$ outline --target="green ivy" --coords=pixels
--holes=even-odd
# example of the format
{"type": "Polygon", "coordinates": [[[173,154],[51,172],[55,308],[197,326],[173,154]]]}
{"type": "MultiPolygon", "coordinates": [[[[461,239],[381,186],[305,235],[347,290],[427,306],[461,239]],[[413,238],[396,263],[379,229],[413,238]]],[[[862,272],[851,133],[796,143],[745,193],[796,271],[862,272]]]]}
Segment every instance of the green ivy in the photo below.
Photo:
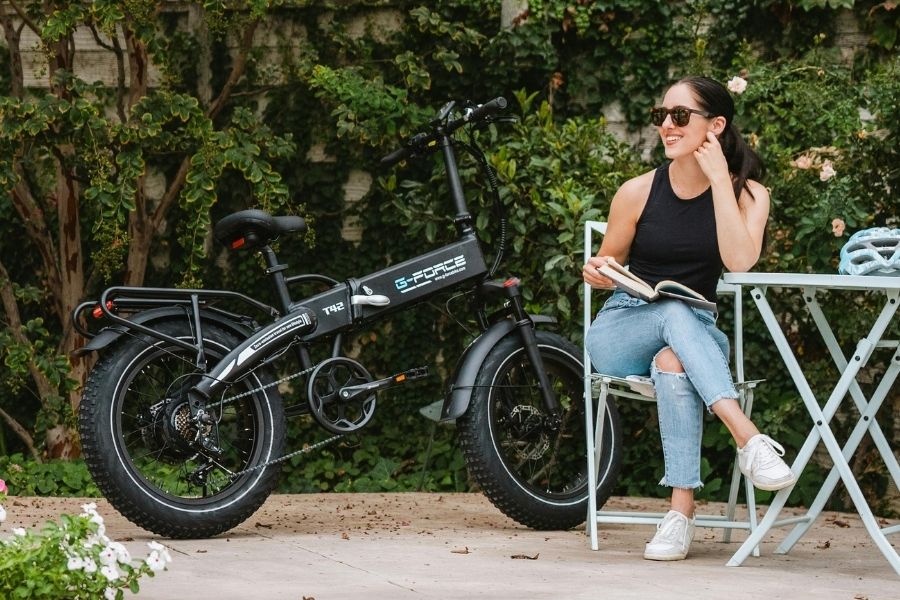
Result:
{"type": "MultiPolygon", "coordinates": [[[[317,239],[279,239],[279,254],[294,272],[319,271],[340,279],[358,276],[417,255],[452,238],[454,231],[440,162],[427,158],[390,172],[378,170],[377,161],[425,124],[447,99],[478,102],[504,94],[521,121],[477,131],[471,139],[486,149],[501,182],[501,200],[510,216],[509,249],[500,274],[522,276],[529,310],[559,317],[563,334],[580,339],[581,223],[605,217],[612,194],[623,181],[655,166],[609,130],[607,118],[621,113],[631,134],[646,132],[646,112],[672,80],[688,73],[704,73],[726,80],[740,73],[750,84],[737,99],[739,125],[765,161],[772,202],[770,245],[760,269],[834,271],[836,253],[851,231],[874,225],[897,225],[899,80],[895,48],[899,12],[878,1],[684,0],[678,2],[534,0],[509,28],[500,29],[500,0],[324,2],[203,2],[212,36],[204,41],[185,31],[175,13],[157,13],[153,1],[71,3],[41,23],[46,41],[64,38],[77,21],[90,21],[109,34],[128,13],[133,32],[148,48],[163,82],[135,104],[124,124],[108,117],[112,92],[61,70],[54,81],[66,95],[0,96],[0,221],[18,222],[6,197],[23,172],[14,170],[11,157],[21,157],[31,183],[45,190],[52,165],[42,148],[62,141],[76,148],[71,167],[79,175],[95,276],[90,293],[118,276],[130,240],[125,219],[136,203],[136,181],[151,166],[171,179],[178,165],[172,157],[190,157],[188,181],[155,247],[146,280],[151,285],[205,284],[272,296],[256,261],[208,247],[209,225],[233,210],[257,206],[310,217],[317,239]],[[271,16],[305,34],[255,51],[230,103],[214,118],[207,117],[197,95],[198,66],[193,57],[206,46],[214,58],[213,85],[221,83],[231,59],[225,33],[272,9],[271,16]],[[834,49],[837,16],[855,15],[870,44],[850,64],[834,49]],[[369,172],[375,181],[369,194],[352,208],[345,203],[343,186],[353,168],[369,172]],[[364,229],[361,244],[343,240],[340,226],[347,215],[358,216],[364,229]],[[377,17],[385,12],[401,16],[396,26],[382,27],[377,17]],[[830,160],[837,175],[822,181],[823,161],[830,160]],[[841,219],[847,231],[839,237],[832,233],[832,220],[841,219]],[[311,159],[312,148],[325,151],[324,163],[311,159]]],[[[432,425],[416,409],[443,397],[445,379],[473,333],[462,301],[437,298],[377,325],[347,345],[372,372],[382,377],[412,366],[431,365],[436,375],[425,382],[384,395],[369,432],[286,464],[283,491],[428,489],[471,490],[451,427],[432,425]]],[[[11,364],[0,383],[3,407],[29,425],[41,421],[28,399],[26,365],[36,357],[45,371],[64,373],[52,347],[62,328],[42,314],[41,304],[52,292],[26,276],[40,270],[29,254],[11,268],[17,291],[36,300],[24,304],[24,320],[41,345],[18,347],[3,330],[0,339],[11,364]]],[[[747,311],[747,372],[767,379],[754,419],[789,448],[802,444],[805,415],[753,311],[747,311]]],[[[645,407],[621,406],[628,433],[620,493],[657,494],[662,462],[654,414],[645,407]]],[[[729,434],[711,421],[705,433],[704,497],[721,498],[732,455],[729,434]]],[[[461,153],[460,167],[480,238],[492,249],[497,233],[492,206],[474,161],[461,153]]],[[[797,334],[790,342],[802,351],[816,389],[826,388],[833,370],[821,341],[797,334]]],[[[853,344],[852,330],[872,314],[873,302],[865,302],[841,320],[840,343],[853,344]]],[[[321,440],[319,427],[291,422],[289,448],[321,440]]],[[[883,473],[864,471],[867,494],[878,495],[885,485],[883,473]]],[[[772,300],[778,315],[796,314],[800,306],[781,296],[772,300]]],[[[13,231],[0,244],[5,256],[23,238],[13,231]]],[[[811,325],[801,313],[789,325],[805,332],[811,325]]],[[[9,88],[9,68],[1,68],[0,87],[9,88]]],[[[801,501],[809,501],[809,486],[796,493],[801,501]]]]}

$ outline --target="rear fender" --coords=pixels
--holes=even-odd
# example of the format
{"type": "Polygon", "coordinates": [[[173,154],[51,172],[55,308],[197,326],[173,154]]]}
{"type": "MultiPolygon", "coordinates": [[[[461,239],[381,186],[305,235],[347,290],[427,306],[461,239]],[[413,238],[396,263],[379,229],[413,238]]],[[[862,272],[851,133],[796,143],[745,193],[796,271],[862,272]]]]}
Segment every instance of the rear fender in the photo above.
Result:
{"type": "MultiPolygon", "coordinates": [[[[493,324],[468,346],[458,362],[450,388],[442,408],[440,420],[445,421],[456,419],[465,413],[468,408],[472,395],[476,378],[486,358],[492,349],[505,337],[516,330],[516,323],[510,318],[505,318],[493,324]]],[[[542,315],[528,315],[534,324],[552,324],[558,322],[555,318],[542,315]]]]}

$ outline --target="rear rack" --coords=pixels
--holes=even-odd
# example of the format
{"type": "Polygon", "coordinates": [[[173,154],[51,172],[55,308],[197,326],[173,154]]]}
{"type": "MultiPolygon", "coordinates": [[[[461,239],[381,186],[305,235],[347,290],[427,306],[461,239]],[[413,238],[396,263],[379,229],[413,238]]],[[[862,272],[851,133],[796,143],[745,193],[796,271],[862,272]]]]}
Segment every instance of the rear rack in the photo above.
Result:
{"type": "Polygon", "coordinates": [[[142,332],[155,338],[169,342],[186,349],[195,349],[193,345],[162,333],[112,312],[112,307],[130,312],[146,309],[174,306],[191,307],[195,320],[199,320],[200,307],[243,321],[245,317],[211,305],[216,301],[231,300],[240,302],[264,313],[273,318],[280,316],[280,312],[273,307],[243,294],[227,290],[181,289],[145,287],[115,286],[106,289],[101,295],[99,303],[95,301],[83,302],[74,309],[72,315],[73,326],[77,332],[87,338],[93,338],[96,334],[88,330],[83,324],[82,318],[88,310],[95,315],[98,309],[105,318],[125,328],[142,332]]]}

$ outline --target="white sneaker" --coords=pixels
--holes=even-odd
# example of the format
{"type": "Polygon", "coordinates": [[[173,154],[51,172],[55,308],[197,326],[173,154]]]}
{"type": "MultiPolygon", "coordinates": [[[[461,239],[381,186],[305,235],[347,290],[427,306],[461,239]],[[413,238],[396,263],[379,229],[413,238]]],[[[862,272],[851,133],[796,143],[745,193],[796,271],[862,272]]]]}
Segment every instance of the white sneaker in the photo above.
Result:
{"type": "Polygon", "coordinates": [[[657,526],[657,532],[653,538],[645,547],[644,558],[650,560],[666,561],[681,560],[686,559],[694,534],[694,518],[689,519],[681,513],[671,509],[657,526]]]}
{"type": "Polygon", "coordinates": [[[761,434],[757,434],[750,439],[742,449],[738,449],[739,465],[741,472],[748,477],[756,488],[768,491],[776,491],[792,485],[796,482],[796,477],[785,462],[780,457],[784,455],[784,448],[768,436],[761,434]]]}

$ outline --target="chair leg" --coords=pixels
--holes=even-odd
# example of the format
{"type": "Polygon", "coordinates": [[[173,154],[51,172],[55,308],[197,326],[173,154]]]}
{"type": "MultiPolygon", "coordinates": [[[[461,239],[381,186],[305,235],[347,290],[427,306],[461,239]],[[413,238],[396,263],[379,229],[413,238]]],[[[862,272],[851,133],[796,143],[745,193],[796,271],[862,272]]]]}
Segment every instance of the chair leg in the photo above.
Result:
{"type": "MultiPolygon", "coordinates": [[[[748,515],[749,534],[757,527],[757,518],[754,487],[747,477],[743,477],[739,467],[739,458],[735,455],[727,511],[727,519],[732,522],[735,517],[737,498],[742,478],[745,484],[745,493],[748,515]]],[[[739,402],[745,415],[749,418],[752,411],[754,391],[752,386],[740,386],[739,402]]],[[[723,542],[731,542],[731,528],[724,531],[723,542]]],[[[759,546],[753,549],[753,556],[759,556],[759,546]]]]}
{"type": "Polygon", "coordinates": [[[593,395],[592,391],[587,395],[585,405],[585,422],[587,441],[588,477],[588,514],[586,515],[587,531],[591,541],[591,547],[594,551],[599,549],[597,515],[597,496],[596,496],[602,450],[602,443],[607,399],[609,391],[609,383],[601,380],[596,417],[592,417],[593,409],[593,395]]]}

